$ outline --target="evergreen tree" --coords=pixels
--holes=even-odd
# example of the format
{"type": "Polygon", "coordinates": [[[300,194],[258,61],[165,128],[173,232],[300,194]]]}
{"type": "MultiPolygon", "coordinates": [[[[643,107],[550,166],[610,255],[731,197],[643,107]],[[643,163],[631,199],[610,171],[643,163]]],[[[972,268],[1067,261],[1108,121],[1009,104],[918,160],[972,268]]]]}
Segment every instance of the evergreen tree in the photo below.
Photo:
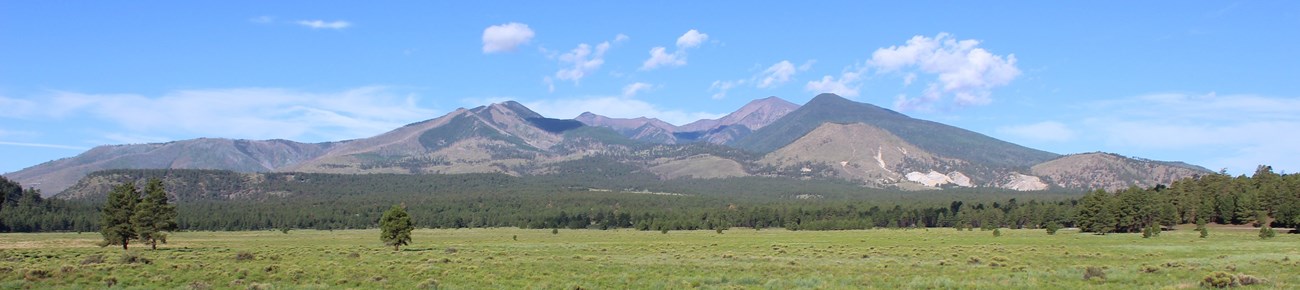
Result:
{"type": "Polygon", "coordinates": [[[1099,189],[1084,196],[1079,204],[1077,223],[1081,231],[1099,233],[1103,234],[1113,231],[1117,222],[1117,219],[1114,213],[1110,194],[1103,190],[1099,189]]]}
{"type": "Polygon", "coordinates": [[[114,245],[121,245],[124,250],[128,249],[129,240],[139,238],[131,222],[136,205],[139,201],[140,197],[134,184],[130,183],[124,183],[115,187],[108,195],[108,199],[102,211],[103,217],[100,223],[101,229],[101,233],[104,239],[102,246],[114,245]]]}
{"type": "Polygon", "coordinates": [[[174,231],[177,227],[175,220],[177,215],[175,206],[168,203],[166,193],[162,181],[156,178],[151,178],[145,188],[145,196],[136,206],[131,221],[137,235],[142,242],[148,244],[154,249],[159,242],[166,243],[166,231],[174,231]]]}
{"type": "Polygon", "coordinates": [[[410,216],[406,212],[404,206],[399,205],[395,205],[384,213],[380,220],[381,234],[381,239],[386,245],[393,246],[395,251],[399,250],[400,246],[409,244],[411,240],[411,232],[413,228],[410,216]]]}

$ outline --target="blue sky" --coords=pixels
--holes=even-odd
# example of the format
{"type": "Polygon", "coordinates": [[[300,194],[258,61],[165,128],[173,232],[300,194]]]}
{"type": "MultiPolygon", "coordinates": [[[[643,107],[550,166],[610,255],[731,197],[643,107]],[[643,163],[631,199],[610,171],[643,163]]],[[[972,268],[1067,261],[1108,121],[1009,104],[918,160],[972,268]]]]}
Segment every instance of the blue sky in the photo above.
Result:
{"type": "Polygon", "coordinates": [[[1235,173],[1251,173],[1259,163],[1292,173],[1300,167],[1300,28],[1300,3],[1285,1],[1074,2],[1034,1],[988,4],[969,1],[764,3],[717,1],[618,3],[402,2],[375,5],[346,2],[112,2],[0,1],[0,157],[0,172],[10,172],[50,160],[73,156],[96,145],[153,142],[209,137],[327,141],[369,137],[408,123],[438,117],[454,109],[515,99],[550,117],[571,118],[585,110],[616,117],[652,116],[677,124],[728,113],[753,99],[775,95],[800,105],[818,93],[829,92],[1036,148],[1063,154],[1098,151],[1163,160],[1178,160],[1235,173]]]}

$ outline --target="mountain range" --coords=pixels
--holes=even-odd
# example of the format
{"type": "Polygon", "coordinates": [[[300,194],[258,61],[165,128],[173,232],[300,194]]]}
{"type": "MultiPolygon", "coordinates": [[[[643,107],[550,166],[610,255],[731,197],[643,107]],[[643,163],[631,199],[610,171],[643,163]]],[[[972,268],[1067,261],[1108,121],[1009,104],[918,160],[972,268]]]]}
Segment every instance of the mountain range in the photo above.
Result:
{"type": "Polygon", "coordinates": [[[1147,187],[1211,171],[1194,165],[1126,157],[1110,153],[1058,154],[1021,146],[957,127],[911,117],[869,104],[856,102],[831,94],[820,94],[802,106],[774,97],[755,100],[723,118],[702,120],[678,126],[653,118],[611,118],[588,112],[571,119],[547,118],[512,100],[469,109],[458,109],[438,118],[410,124],[370,138],[321,143],[303,143],[285,140],[240,140],[204,138],[162,143],[99,146],[74,157],[47,162],[5,175],[51,196],[68,188],[93,171],[113,169],[217,169],[244,172],[294,172],[356,174],[379,173],[421,174],[500,173],[512,175],[547,175],[576,171],[621,171],[654,175],[664,180],[683,178],[721,178],[751,176],[849,180],[871,187],[919,190],[952,187],[981,187],[1023,190],[1147,187]]]}

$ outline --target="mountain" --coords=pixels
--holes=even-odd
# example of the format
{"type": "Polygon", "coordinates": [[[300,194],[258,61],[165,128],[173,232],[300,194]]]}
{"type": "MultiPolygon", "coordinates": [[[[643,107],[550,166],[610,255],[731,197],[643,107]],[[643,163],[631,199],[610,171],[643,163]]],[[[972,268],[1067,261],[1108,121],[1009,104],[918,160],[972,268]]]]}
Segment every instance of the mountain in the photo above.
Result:
{"type": "MultiPolygon", "coordinates": [[[[679,127],[651,118],[620,119],[585,113],[573,120],[547,118],[512,100],[469,109],[461,108],[440,117],[411,124],[368,138],[317,144],[278,140],[255,141],[205,138],[154,144],[101,146],[74,157],[48,162],[5,175],[10,179],[42,189],[46,195],[58,194],[92,172],[110,169],[223,169],[240,173],[429,174],[493,173],[514,176],[559,176],[616,188],[634,180],[643,184],[659,184],[672,179],[708,179],[756,176],[848,181],[869,187],[917,190],[956,187],[983,187],[1021,190],[1113,188],[1166,184],[1176,179],[1210,172],[1203,168],[1175,162],[1161,162],[1102,153],[1063,156],[1020,146],[956,127],[911,117],[869,104],[855,102],[830,94],[822,94],[800,107],[775,97],[756,100],[720,119],[699,121],[679,127]]],[[[100,175],[87,183],[93,191],[116,179],[100,175]]]]}
{"type": "Polygon", "coordinates": [[[511,168],[543,158],[544,151],[564,140],[563,132],[585,126],[577,121],[546,118],[516,102],[510,101],[468,109],[459,109],[439,118],[412,124],[374,137],[356,140],[343,144],[319,157],[308,161],[277,169],[279,171],[292,171],[330,173],[406,173],[410,174],[431,173],[520,173],[511,168]]]}
{"type": "Polygon", "coordinates": [[[733,112],[719,119],[703,119],[681,126],[675,126],[657,119],[644,117],[632,118],[613,118],[599,115],[589,112],[582,113],[575,119],[589,126],[608,127],[634,140],[665,144],[675,144],[701,141],[716,144],[726,144],[745,136],[753,131],[768,125],[798,108],[797,105],[774,96],[752,101],[733,112]]]}
{"type": "Polygon", "coordinates": [[[799,106],[777,97],[772,96],[770,97],[754,100],[741,107],[741,108],[719,119],[714,120],[704,119],[681,126],[678,131],[688,132],[693,131],[709,131],[725,126],[742,125],[752,130],[758,130],[779,119],[789,113],[799,108],[799,106]]]}
{"type": "Polygon", "coordinates": [[[1161,184],[1169,185],[1176,180],[1195,175],[1211,173],[1208,169],[1179,162],[1167,162],[1125,157],[1116,154],[1097,152],[1063,156],[1059,158],[1033,166],[1031,171],[1033,175],[1041,176],[1057,186],[1065,188],[1100,188],[1113,191],[1131,186],[1146,188],[1161,184]]]}
{"type": "Polygon", "coordinates": [[[254,172],[269,171],[315,158],[335,146],[347,142],[327,143],[302,143],[285,140],[248,140],[209,138],[187,140],[162,143],[99,146],[77,156],[47,162],[5,175],[28,186],[42,190],[43,195],[53,195],[71,186],[89,173],[109,169],[145,169],[162,168],[185,169],[216,169],[243,172],[254,172]]]}
{"type": "Polygon", "coordinates": [[[1029,148],[1003,141],[963,129],[931,121],[915,119],[894,111],[863,103],[854,102],[833,94],[820,94],[803,106],[780,119],[731,144],[738,148],[759,152],[771,152],[789,144],[825,123],[865,123],[887,131],[916,146],[942,157],[961,159],[973,163],[1000,166],[1026,167],[1056,158],[1057,154],[1029,148]]]}

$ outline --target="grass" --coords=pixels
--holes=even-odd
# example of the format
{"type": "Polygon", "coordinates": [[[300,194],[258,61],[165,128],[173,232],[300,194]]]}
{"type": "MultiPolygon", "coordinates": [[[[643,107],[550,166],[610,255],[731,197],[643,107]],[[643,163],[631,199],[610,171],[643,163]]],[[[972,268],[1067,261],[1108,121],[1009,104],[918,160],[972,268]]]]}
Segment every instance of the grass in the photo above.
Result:
{"type": "Polygon", "coordinates": [[[998,238],[987,231],[961,231],[938,229],[796,232],[774,229],[731,229],[719,235],[713,231],[682,231],[660,232],[624,230],[559,230],[492,229],[416,230],[413,244],[396,252],[380,243],[378,230],[323,231],[193,232],[174,233],[158,250],[131,249],[135,262],[129,262],[120,248],[94,246],[101,238],[95,233],[0,234],[0,289],[34,288],[330,288],[553,289],[557,288],[614,289],[749,288],[753,289],[968,288],[1000,289],[1081,288],[1195,289],[1206,276],[1219,271],[1262,278],[1264,288],[1300,288],[1300,235],[1284,235],[1262,241],[1254,231],[1218,230],[1205,240],[1192,230],[1169,231],[1156,238],[1142,239],[1140,234],[1091,235],[1065,230],[1049,236],[1042,230],[1003,230],[998,238]],[[1104,271],[1104,278],[1083,279],[1088,266],[1104,271]]]}

